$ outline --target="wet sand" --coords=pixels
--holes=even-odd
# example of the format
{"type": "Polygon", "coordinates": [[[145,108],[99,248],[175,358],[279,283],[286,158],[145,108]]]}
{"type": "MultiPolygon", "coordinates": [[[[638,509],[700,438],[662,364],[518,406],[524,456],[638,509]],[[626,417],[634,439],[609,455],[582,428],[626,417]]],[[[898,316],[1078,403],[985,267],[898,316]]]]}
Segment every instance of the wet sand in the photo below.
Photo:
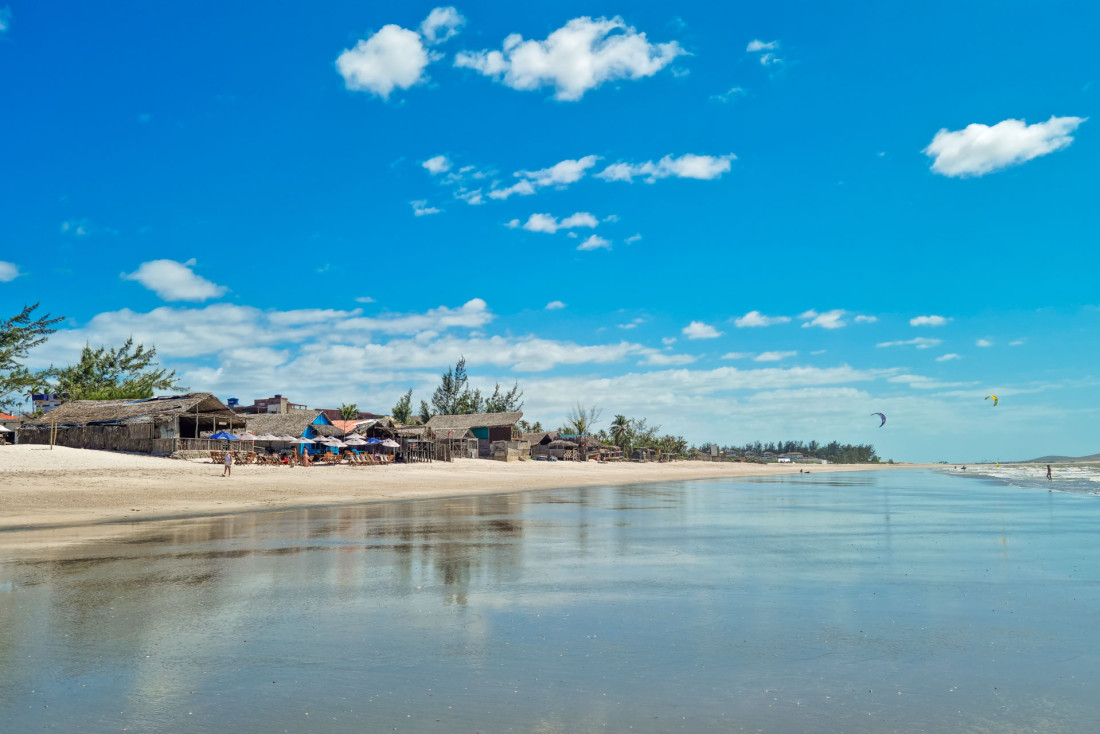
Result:
{"type": "Polygon", "coordinates": [[[222,478],[223,466],[205,461],[185,461],[139,455],[24,444],[0,448],[0,531],[95,525],[142,520],[205,516],[254,511],[510,492],[540,489],[788,474],[804,469],[815,473],[905,468],[913,465],[797,465],[694,462],[654,463],[499,462],[484,460],[460,460],[450,463],[355,467],[349,465],[302,467],[234,466],[231,477],[222,478]]]}

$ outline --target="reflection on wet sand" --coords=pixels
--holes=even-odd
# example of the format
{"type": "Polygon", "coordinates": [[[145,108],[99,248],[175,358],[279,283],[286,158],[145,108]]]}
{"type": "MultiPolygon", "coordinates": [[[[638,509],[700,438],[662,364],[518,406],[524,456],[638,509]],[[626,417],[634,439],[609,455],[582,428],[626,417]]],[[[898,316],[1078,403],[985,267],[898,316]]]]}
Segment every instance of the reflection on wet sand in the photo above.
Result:
{"type": "Polygon", "coordinates": [[[119,539],[7,553],[0,565],[0,730],[121,731],[507,731],[881,731],[1080,730],[1095,710],[1088,690],[1059,684],[1100,675],[1095,659],[1080,655],[1099,635],[1075,626],[1100,600],[1094,577],[1100,550],[1089,544],[1100,511],[1078,498],[1009,494],[933,474],[778,479],[604,487],[254,514],[133,526],[119,539]]]}

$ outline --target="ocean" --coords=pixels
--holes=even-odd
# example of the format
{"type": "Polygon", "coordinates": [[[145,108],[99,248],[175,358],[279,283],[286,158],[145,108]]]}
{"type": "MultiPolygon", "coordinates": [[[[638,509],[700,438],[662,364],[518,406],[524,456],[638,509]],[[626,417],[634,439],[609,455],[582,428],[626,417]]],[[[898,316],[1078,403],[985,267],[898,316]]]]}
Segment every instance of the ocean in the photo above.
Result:
{"type": "Polygon", "coordinates": [[[966,465],[965,471],[960,464],[943,470],[953,475],[984,478],[1015,487],[1081,494],[1100,494],[1100,464],[1092,463],[1051,464],[1051,481],[1046,479],[1047,464],[988,464],[966,465]]]}
{"type": "Polygon", "coordinates": [[[964,477],[947,469],[799,475],[574,489],[265,513],[120,526],[118,538],[33,551],[0,544],[0,734],[32,732],[453,732],[751,732],[848,734],[1096,731],[1100,720],[1100,503],[1092,492],[1048,489],[1029,476],[975,476],[969,466],[964,477]]]}

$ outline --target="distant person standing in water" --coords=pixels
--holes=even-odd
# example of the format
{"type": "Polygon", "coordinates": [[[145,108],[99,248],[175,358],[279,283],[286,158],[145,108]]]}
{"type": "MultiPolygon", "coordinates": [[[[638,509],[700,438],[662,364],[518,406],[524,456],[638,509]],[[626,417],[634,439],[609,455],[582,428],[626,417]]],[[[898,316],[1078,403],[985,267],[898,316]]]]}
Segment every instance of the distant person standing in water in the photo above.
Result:
{"type": "Polygon", "coordinates": [[[224,457],[224,464],[223,477],[227,476],[231,476],[232,462],[233,464],[232,454],[226,450],[224,457]]]}
{"type": "Polygon", "coordinates": [[[1046,477],[1048,481],[1052,481],[1052,475],[1051,466],[1047,464],[1047,470],[1046,477]]]}

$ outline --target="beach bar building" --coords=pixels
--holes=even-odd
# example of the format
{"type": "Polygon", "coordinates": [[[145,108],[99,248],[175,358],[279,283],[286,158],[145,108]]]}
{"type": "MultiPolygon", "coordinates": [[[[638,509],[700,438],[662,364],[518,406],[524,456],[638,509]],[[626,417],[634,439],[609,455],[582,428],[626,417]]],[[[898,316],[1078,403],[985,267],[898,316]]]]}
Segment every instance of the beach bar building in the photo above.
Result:
{"type": "Polygon", "coordinates": [[[128,400],[74,400],[65,402],[41,417],[26,421],[17,431],[19,443],[54,444],[68,447],[167,455],[194,447],[186,445],[187,440],[199,440],[203,433],[244,429],[244,421],[211,393],[188,393],[177,395],[128,400]]]}
{"type": "MultiPolygon", "coordinates": [[[[257,435],[291,436],[295,438],[315,439],[319,437],[341,437],[344,433],[342,429],[334,426],[325,413],[319,410],[292,410],[284,413],[263,413],[241,416],[247,423],[247,427],[250,432],[257,435]]],[[[300,453],[309,453],[316,454],[326,450],[334,452],[338,449],[319,445],[312,447],[308,444],[297,444],[293,445],[278,443],[268,447],[281,449],[290,448],[300,453]]]]}
{"type": "Polygon", "coordinates": [[[483,458],[491,456],[491,443],[499,441],[511,442],[520,440],[522,435],[517,426],[518,421],[523,417],[522,411],[511,412],[446,415],[433,415],[425,426],[431,429],[439,442],[453,439],[466,440],[477,439],[477,456],[483,458]]]}

